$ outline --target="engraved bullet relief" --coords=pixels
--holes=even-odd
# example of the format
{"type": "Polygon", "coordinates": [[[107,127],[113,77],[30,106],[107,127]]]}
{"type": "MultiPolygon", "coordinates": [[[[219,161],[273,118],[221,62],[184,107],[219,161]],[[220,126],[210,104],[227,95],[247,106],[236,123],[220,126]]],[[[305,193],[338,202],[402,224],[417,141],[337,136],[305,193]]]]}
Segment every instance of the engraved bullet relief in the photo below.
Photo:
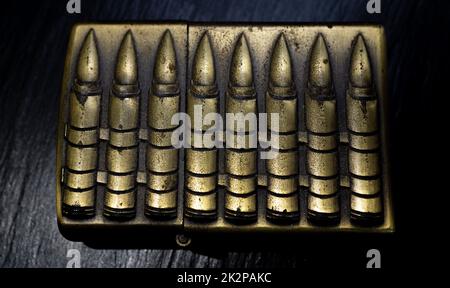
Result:
{"type": "Polygon", "coordinates": [[[348,230],[381,226],[392,231],[391,206],[386,181],[382,103],[384,80],[379,71],[385,57],[382,43],[372,40],[383,31],[370,27],[354,28],[339,27],[327,30],[316,26],[268,27],[260,26],[257,31],[238,26],[171,26],[141,24],[125,28],[119,25],[84,25],[74,30],[69,65],[66,69],[61,115],[63,135],[58,140],[61,180],[58,184],[60,221],[74,223],[88,219],[99,225],[115,225],[106,223],[124,223],[182,227],[187,230],[218,229],[275,231],[327,229],[348,230]],[[239,113],[255,117],[227,119],[239,113]],[[105,40],[108,29],[117,41],[105,40]],[[208,145],[197,139],[211,139],[216,145],[208,145]],[[189,147],[179,146],[174,140],[189,142],[189,147]],[[261,157],[269,148],[272,157],[261,157]],[[263,135],[271,146],[263,145],[263,135]],[[267,121],[259,121],[263,114],[267,121]]]}

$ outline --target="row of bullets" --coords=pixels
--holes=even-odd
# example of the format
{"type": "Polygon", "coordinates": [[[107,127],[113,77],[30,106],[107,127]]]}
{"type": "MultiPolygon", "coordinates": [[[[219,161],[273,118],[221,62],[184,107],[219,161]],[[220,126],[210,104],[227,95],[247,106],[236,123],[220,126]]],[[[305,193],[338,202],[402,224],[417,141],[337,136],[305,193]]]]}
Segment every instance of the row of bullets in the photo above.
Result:
{"type": "MultiPolygon", "coordinates": [[[[340,194],[339,135],[336,100],[327,46],[324,37],[319,33],[311,50],[307,86],[304,93],[305,125],[307,133],[306,166],[308,181],[308,218],[311,222],[323,224],[337,224],[340,218],[340,194]]],[[[383,217],[379,150],[378,105],[373,82],[369,55],[362,35],[358,35],[354,43],[350,63],[348,87],[346,93],[346,113],[349,138],[348,155],[351,219],[360,223],[378,223],[383,217]]],[[[99,120],[102,94],[99,78],[99,62],[94,32],[90,30],[81,48],[69,106],[69,117],[66,134],[66,161],[64,179],[63,213],[68,216],[94,216],[95,202],[99,120]]],[[[113,218],[131,218],[136,214],[136,206],[139,135],[139,86],[136,51],[130,30],[124,37],[118,53],[114,79],[110,93],[108,118],[109,138],[106,155],[107,181],[104,199],[104,215],[113,218]]],[[[173,218],[177,211],[178,177],[178,150],[171,144],[172,132],[179,127],[170,120],[180,109],[180,89],[178,84],[176,55],[171,34],[167,30],[160,41],[155,61],[153,77],[148,98],[148,136],[146,162],[147,184],[145,203],[145,215],[152,217],[173,218]]],[[[282,33],[276,41],[272,53],[265,103],[266,113],[278,113],[280,124],[273,128],[269,119],[268,135],[277,138],[274,158],[266,160],[267,189],[266,216],[270,221],[299,221],[299,191],[298,98],[293,76],[292,62],[285,37],[282,33]]],[[[257,200],[258,180],[258,149],[251,144],[257,139],[258,129],[246,122],[244,129],[235,122],[226,124],[226,131],[234,135],[234,141],[227,141],[224,165],[226,185],[224,203],[225,218],[231,221],[254,221],[258,214],[257,200]],[[236,143],[245,143],[244,148],[236,143]]],[[[184,216],[194,220],[211,220],[217,218],[219,159],[218,149],[191,141],[191,147],[185,150],[184,216]]],[[[186,111],[192,120],[195,116],[194,107],[201,107],[202,115],[219,112],[219,90],[217,85],[213,48],[206,32],[198,44],[193,60],[191,81],[188,88],[186,111]]],[[[252,57],[245,35],[241,34],[235,46],[230,65],[228,86],[225,92],[225,113],[257,113],[257,97],[253,77],[252,57]]],[[[211,125],[191,128],[192,139],[197,135],[204,137],[211,125]]]]}
{"type": "MultiPolygon", "coordinates": [[[[94,31],[92,29],[86,37],[80,50],[74,84],[70,94],[69,117],[66,134],[66,160],[64,180],[63,214],[72,217],[90,217],[95,215],[95,207],[98,153],[98,135],[102,93],[99,81],[99,59],[94,31]]],[[[130,30],[123,38],[117,57],[114,78],[111,88],[108,108],[108,117],[109,139],[106,151],[106,159],[107,181],[104,196],[104,215],[111,218],[133,218],[136,213],[136,203],[140,116],[140,91],[138,77],[138,64],[133,36],[130,30]]],[[[147,174],[147,189],[145,201],[145,215],[171,218],[176,215],[178,183],[178,150],[171,146],[172,133],[178,126],[171,123],[171,117],[180,110],[180,91],[177,76],[176,54],[171,33],[167,30],[161,40],[156,54],[153,79],[148,98],[148,137],[146,162],[147,174]]]]}
{"type": "MultiPolygon", "coordinates": [[[[339,191],[340,187],[339,158],[338,152],[339,140],[336,99],[327,47],[323,36],[319,34],[310,53],[308,81],[305,96],[305,124],[307,132],[306,163],[308,178],[308,219],[317,224],[336,224],[340,219],[339,191]]],[[[350,198],[351,218],[359,222],[379,222],[382,218],[382,205],[379,155],[377,101],[372,82],[370,61],[363,37],[359,34],[354,44],[350,65],[350,80],[348,84],[346,106],[349,135],[348,155],[351,194],[350,198]]],[[[267,189],[266,216],[271,221],[299,221],[299,193],[298,104],[291,59],[287,43],[282,33],[275,44],[272,53],[265,107],[270,119],[271,113],[279,113],[280,124],[275,129],[268,120],[269,136],[278,138],[275,158],[266,160],[267,189]]],[[[251,147],[236,148],[234,143],[228,143],[225,153],[226,188],[225,195],[225,217],[231,220],[254,220],[257,216],[257,150],[251,147]]],[[[187,149],[186,168],[186,216],[195,219],[217,218],[217,150],[187,149]]],[[[257,99],[253,81],[253,72],[250,52],[244,33],[237,42],[231,59],[225,111],[231,113],[257,113],[257,99]]],[[[218,112],[218,94],[215,82],[214,59],[209,39],[206,33],[200,41],[194,58],[191,85],[188,94],[188,111],[193,104],[202,105],[203,111],[218,112]]],[[[238,131],[235,123],[225,129],[236,134],[234,140],[244,136],[244,143],[249,144],[256,135],[255,127],[246,126],[244,131],[238,131]]]]}

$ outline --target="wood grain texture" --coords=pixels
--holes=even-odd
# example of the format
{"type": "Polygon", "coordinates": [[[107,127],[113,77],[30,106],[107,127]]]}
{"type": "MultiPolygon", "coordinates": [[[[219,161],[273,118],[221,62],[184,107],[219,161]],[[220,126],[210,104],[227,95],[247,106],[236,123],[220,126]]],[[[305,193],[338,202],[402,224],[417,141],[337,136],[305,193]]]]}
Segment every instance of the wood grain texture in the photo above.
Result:
{"type": "Polygon", "coordinates": [[[66,1],[10,1],[16,4],[2,4],[0,34],[0,248],[0,267],[65,267],[67,262],[66,254],[68,249],[80,249],[82,267],[295,267],[310,263],[340,263],[337,257],[348,254],[351,259],[365,263],[365,251],[375,245],[382,245],[387,252],[399,249],[406,236],[404,231],[412,225],[408,219],[414,211],[411,198],[419,194],[421,185],[409,185],[412,189],[405,191],[404,180],[416,172],[412,158],[401,155],[405,144],[412,144],[406,140],[415,131],[426,126],[416,115],[430,115],[439,87],[446,84],[443,71],[449,61],[442,56],[450,52],[448,31],[449,21],[447,4],[436,1],[382,1],[382,12],[379,16],[366,13],[366,1],[330,1],[326,0],[290,1],[193,1],[92,1],[82,0],[82,15],[70,15],[66,13],[66,1]],[[321,253],[300,243],[290,251],[224,251],[214,253],[184,250],[118,249],[93,249],[82,243],[68,241],[61,236],[56,225],[55,206],[55,149],[58,102],[67,42],[72,24],[82,21],[151,21],[155,20],[270,22],[364,22],[379,23],[385,26],[388,40],[390,113],[392,141],[393,190],[395,194],[399,234],[388,240],[371,240],[353,245],[351,241],[337,250],[332,243],[334,237],[321,241],[326,244],[321,253]]]}

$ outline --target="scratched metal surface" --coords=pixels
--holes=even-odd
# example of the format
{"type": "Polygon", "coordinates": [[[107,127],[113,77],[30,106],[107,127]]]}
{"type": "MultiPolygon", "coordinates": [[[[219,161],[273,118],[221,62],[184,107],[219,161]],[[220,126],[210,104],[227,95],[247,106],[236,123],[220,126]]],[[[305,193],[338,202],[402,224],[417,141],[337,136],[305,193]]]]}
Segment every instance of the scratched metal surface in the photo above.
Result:
{"type": "Polygon", "coordinates": [[[17,1],[13,4],[2,4],[0,23],[0,254],[0,267],[66,267],[67,249],[79,249],[82,267],[293,267],[325,263],[332,265],[342,262],[365,265],[365,250],[378,246],[392,263],[401,255],[408,255],[402,243],[406,241],[418,241],[418,237],[411,239],[405,231],[410,228],[425,223],[422,217],[411,217],[415,209],[411,202],[424,188],[421,182],[413,184],[404,180],[418,174],[416,160],[406,154],[413,151],[408,137],[426,126],[420,119],[432,113],[433,98],[439,95],[437,88],[445,83],[443,70],[448,64],[448,59],[441,57],[450,51],[448,31],[450,26],[448,5],[437,1],[382,1],[382,14],[376,15],[368,14],[365,8],[367,1],[338,1],[318,0],[296,1],[106,1],[82,1],[82,15],[68,15],[65,10],[66,1],[17,1]],[[57,228],[55,209],[55,145],[59,94],[67,42],[72,24],[82,21],[147,21],[160,20],[267,22],[371,22],[385,25],[388,43],[390,112],[392,152],[393,187],[396,210],[397,233],[393,237],[376,239],[365,236],[351,237],[345,240],[334,237],[309,240],[283,250],[276,247],[255,251],[212,247],[200,251],[161,249],[101,249],[89,247],[82,243],[68,241],[61,236],[57,228]]]}

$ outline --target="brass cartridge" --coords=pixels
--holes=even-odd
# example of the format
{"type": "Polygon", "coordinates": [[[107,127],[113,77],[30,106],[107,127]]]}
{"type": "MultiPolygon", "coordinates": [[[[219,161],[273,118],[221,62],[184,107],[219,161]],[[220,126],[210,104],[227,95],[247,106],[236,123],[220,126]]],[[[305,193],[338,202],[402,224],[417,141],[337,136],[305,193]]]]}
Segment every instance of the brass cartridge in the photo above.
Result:
{"type": "Polygon", "coordinates": [[[97,172],[98,136],[98,132],[101,96],[101,87],[99,81],[99,59],[94,31],[90,30],[84,40],[79,52],[75,79],[69,97],[69,111],[68,122],[66,128],[66,153],[63,194],[62,212],[66,216],[75,218],[91,217],[95,215],[96,179],[97,172]]]}
{"type": "Polygon", "coordinates": [[[136,199],[136,178],[138,150],[139,138],[138,140],[139,116],[139,98],[140,93],[138,77],[138,67],[134,41],[131,31],[128,31],[122,40],[117,57],[113,84],[110,92],[108,120],[109,130],[109,141],[106,152],[106,166],[108,174],[107,181],[107,186],[104,196],[104,210],[103,214],[108,217],[118,219],[124,219],[133,218],[136,213],[135,205],[136,199]]]}
{"type": "Polygon", "coordinates": [[[145,204],[145,214],[150,217],[156,217],[166,219],[176,217],[177,205],[178,177],[178,149],[174,148],[171,142],[171,137],[174,130],[178,128],[178,124],[171,124],[172,117],[179,112],[180,104],[180,91],[177,73],[177,63],[175,50],[172,36],[169,30],[166,30],[161,39],[157,50],[154,67],[152,84],[149,92],[148,113],[148,141],[146,157],[147,181],[147,188],[145,204]]]}
{"type": "Polygon", "coordinates": [[[271,118],[269,118],[268,124],[270,139],[279,141],[277,147],[271,147],[275,151],[274,158],[266,160],[266,168],[268,180],[267,192],[266,216],[269,220],[294,221],[298,221],[299,215],[298,174],[299,167],[297,133],[298,129],[297,102],[297,96],[293,78],[291,59],[285,37],[282,33],[278,38],[272,52],[269,74],[269,80],[268,89],[266,93],[266,111],[269,115],[276,112],[279,116],[278,130],[272,126],[271,118]]]}
{"type": "Polygon", "coordinates": [[[325,41],[320,33],[316,39],[311,51],[309,62],[309,76],[307,86],[305,93],[305,112],[307,135],[306,166],[310,185],[308,191],[308,220],[314,223],[319,224],[330,225],[337,224],[340,218],[339,197],[339,186],[338,133],[336,99],[334,93],[331,66],[325,41]]]}
{"type": "MultiPolygon", "coordinates": [[[[252,126],[249,121],[245,121],[243,129],[240,130],[238,120],[231,123],[226,123],[226,132],[225,171],[227,178],[225,197],[225,218],[229,220],[248,221],[252,221],[256,220],[257,212],[257,201],[256,197],[257,183],[257,147],[250,147],[251,137],[257,137],[256,123],[252,126]],[[236,137],[243,137],[245,143],[241,145],[229,137],[236,139],[236,137]]],[[[241,113],[244,117],[253,114],[256,118],[257,109],[256,94],[253,81],[253,73],[251,56],[245,35],[241,34],[235,46],[231,61],[229,73],[229,83],[226,95],[226,105],[225,112],[234,114],[241,113]]]]}
{"type": "Polygon", "coordinates": [[[373,86],[371,67],[370,60],[363,36],[359,34],[356,39],[353,48],[350,62],[348,87],[346,95],[346,102],[347,124],[349,135],[349,143],[348,160],[351,196],[350,197],[350,205],[351,211],[350,218],[355,224],[368,225],[375,225],[380,224],[383,220],[383,212],[379,150],[378,119],[378,102],[375,90],[373,86]]]}
{"type": "MultiPolygon", "coordinates": [[[[191,141],[191,148],[185,150],[185,216],[194,219],[202,220],[213,219],[217,218],[217,194],[218,152],[216,147],[206,148],[204,144],[197,145],[196,141],[191,141]]],[[[209,37],[206,32],[202,37],[195,53],[192,68],[192,77],[189,89],[187,95],[187,112],[191,119],[195,119],[195,115],[196,111],[201,111],[202,115],[200,129],[194,126],[191,132],[194,138],[195,133],[202,137],[206,133],[212,133],[207,129],[211,127],[203,123],[204,117],[209,113],[219,113],[219,105],[218,90],[216,82],[214,56],[209,37]]]]}

